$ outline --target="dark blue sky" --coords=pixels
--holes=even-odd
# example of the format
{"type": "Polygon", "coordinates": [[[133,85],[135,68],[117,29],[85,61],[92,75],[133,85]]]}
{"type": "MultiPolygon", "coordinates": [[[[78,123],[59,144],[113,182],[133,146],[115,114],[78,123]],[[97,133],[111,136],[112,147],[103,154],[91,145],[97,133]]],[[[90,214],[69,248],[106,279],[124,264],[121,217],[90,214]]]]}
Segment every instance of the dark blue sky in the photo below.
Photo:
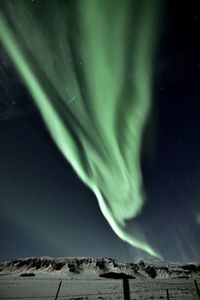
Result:
{"type": "MultiPolygon", "coordinates": [[[[144,253],[132,249],[115,235],[101,213],[94,195],[85,187],[59,152],[49,136],[33,106],[31,99],[6,55],[2,49],[0,67],[0,170],[0,233],[1,239],[0,260],[4,260],[27,256],[109,256],[124,261],[136,260],[145,257],[144,253]]],[[[172,1],[167,1],[164,12],[160,46],[155,64],[154,85],[153,91],[154,97],[154,113],[145,134],[141,160],[147,201],[142,214],[132,221],[128,222],[129,231],[141,238],[146,240],[158,249],[165,259],[180,261],[192,261],[200,259],[200,224],[197,223],[196,214],[200,212],[200,203],[199,199],[200,189],[199,181],[200,175],[200,88],[199,84],[200,72],[200,47],[199,38],[200,18],[195,0],[180,6],[172,1]]]]}

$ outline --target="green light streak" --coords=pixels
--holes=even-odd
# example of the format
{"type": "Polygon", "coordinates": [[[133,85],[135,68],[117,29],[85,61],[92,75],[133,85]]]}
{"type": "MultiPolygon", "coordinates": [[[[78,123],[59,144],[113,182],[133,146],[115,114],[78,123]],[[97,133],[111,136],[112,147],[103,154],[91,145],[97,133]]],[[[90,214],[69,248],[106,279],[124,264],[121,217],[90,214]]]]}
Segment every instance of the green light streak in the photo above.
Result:
{"type": "Polygon", "coordinates": [[[135,217],[141,212],[143,204],[142,185],[142,179],[140,165],[140,153],[142,133],[150,111],[151,100],[152,65],[156,32],[157,9],[158,5],[157,1],[107,1],[87,0],[74,2],[73,9],[68,7],[66,3],[57,1],[20,1],[13,2],[8,0],[5,5],[5,13],[0,15],[0,39],[25,83],[37,106],[52,137],[60,150],[82,180],[96,195],[101,211],[116,234],[124,241],[155,256],[159,256],[154,249],[146,243],[136,239],[125,231],[125,220],[135,217]],[[14,25],[14,31],[5,17],[8,13],[14,25]],[[41,18],[41,10],[46,12],[41,18]]]}
{"type": "Polygon", "coordinates": [[[200,226],[200,212],[196,217],[198,223],[200,226]]]}

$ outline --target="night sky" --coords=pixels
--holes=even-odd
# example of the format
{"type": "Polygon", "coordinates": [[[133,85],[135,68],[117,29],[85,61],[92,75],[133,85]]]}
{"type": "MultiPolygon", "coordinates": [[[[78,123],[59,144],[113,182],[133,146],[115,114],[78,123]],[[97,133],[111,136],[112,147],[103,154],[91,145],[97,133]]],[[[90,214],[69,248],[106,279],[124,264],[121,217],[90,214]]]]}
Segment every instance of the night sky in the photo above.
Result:
{"type": "MultiPolygon", "coordinates": [[[[135,249],[119,239],[103,216],[93,193],[82,183],[69,164],[59,151],[50,136],[27,90],[2,45],[0,51],[0,235],[1,239],[0,256],[1,261],[22,257],[39,256],[50,256],[54,257],[75,256],[110,257],[116,258],[122,261],[133,261],[144,258],[149,257],[146,253],[135,249]]],[[[141,160],[146,202],[140,215],[127,223],[128,231],[158,249],[165,260],[176,261],[198,261],[200,257],[200,221],[198,217],[200,213],[200,187],[199,183],[200,173],[200,140],[199,136],[200,128],[200,44],[199,40],[200,28],[200,18],[196,0],[185,4],[183,2],[167,0],[164,7],[161,25],[160,40],[154,65],[153,98],[153,113],[144,131],[141,160]]]]}

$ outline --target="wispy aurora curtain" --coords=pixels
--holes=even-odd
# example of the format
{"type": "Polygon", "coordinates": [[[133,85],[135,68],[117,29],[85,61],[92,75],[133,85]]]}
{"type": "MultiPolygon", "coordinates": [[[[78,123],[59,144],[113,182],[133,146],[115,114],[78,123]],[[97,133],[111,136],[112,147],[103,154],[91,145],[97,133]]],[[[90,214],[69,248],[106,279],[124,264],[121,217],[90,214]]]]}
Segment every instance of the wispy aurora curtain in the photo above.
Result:
{"type": "Polygon", "coordinates": [[[130,236],[125,229],[125,220],[132,218],[140,213],[143,205],[142,184],[140,160],[141,141],[144,127],[149,114],[151,103],[152,69],[156,38],[158,30],[158,20],[160,1],[152,0],[78,0],[74,1],[50,0],[5,0],[0,2],[0,40],[16,66],[40,112],[51,135],[60,150],[84,183],[93,190],[98,200],[100,209],[112,228],[119,237],[130,244],[151,254],[157,255],[151,246],[130,236]]]}

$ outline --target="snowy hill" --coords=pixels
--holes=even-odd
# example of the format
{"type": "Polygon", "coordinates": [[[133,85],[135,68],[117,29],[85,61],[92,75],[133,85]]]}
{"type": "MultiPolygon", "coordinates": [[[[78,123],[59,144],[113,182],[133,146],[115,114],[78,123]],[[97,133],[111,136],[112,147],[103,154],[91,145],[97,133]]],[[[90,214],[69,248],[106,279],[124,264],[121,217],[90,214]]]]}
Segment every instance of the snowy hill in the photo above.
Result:
{"type": "Polygon", "coordinates": [[[121,263],[111,258],[76,258],[70,257],[66,258],[34,257],[19,259],[8,262],[4,262],[0,263],[0,275],[10,274],[11,275],[20,275],[24,273],[31,274],[38,276],[47,274],[54,276],[54,275],[65,276],[68,278],[95,278],[106,275],[111,278],[117,273],[123,276],[123,274],[131,276],[136,279],[151,278],[161,279],[184,278],[200,278],[200,263],[193,263],[185,264],[164,262],[160,260],[143,260],[137,263],[121,263]]]}

